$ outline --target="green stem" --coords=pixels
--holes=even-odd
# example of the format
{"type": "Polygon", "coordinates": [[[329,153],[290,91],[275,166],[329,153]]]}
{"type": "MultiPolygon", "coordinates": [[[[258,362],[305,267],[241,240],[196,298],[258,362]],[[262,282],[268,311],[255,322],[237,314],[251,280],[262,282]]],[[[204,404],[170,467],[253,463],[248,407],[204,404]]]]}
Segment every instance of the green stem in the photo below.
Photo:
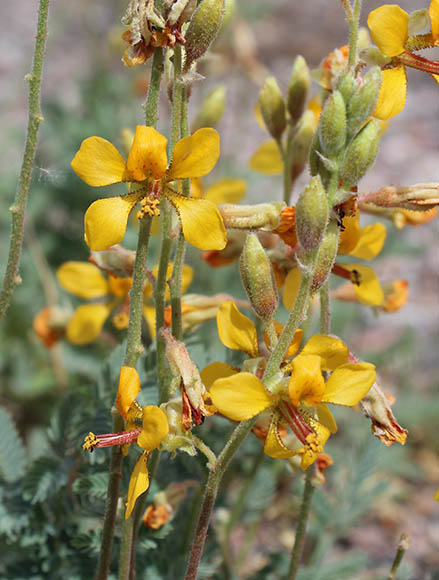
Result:
{"type": "Polygon", "coordinates": [[[330,316],[329,293],[329,278],[323,285],[320,290],[320,332],[323,334],[329,334],[330,330],[330,316]]]}
{"type": "Polygon", "coordinates": [[[208,477],[200,510],[197,524],[188,563],[185,580],[196,580],[197,572],[203,551],[209,524],[219,487],[220,483],[230,461],[235,453],[250,431],[256,419],[252,419],[238,424],[218,458],[216,464],[211,470],[208,477]]]}
{"type": "Polygon", "coordinates": [[[124,362],[125,366],[136,367],[138,358],[143,351],[143,347],[141,343],[141,327],[143,315],[143,294],[146,277],[147,258],[151,227],[152,222],[152,218],[147,217],[140,220],[139,232],[135,263],[133,271],[133,281],[130,293],[130,311],[129,324],[127,334],[127,344],[124,362]]]}
{"type": "Polygon", "coordinates": [[[351,18],[348,19],[349,27],[349,49],[348,66],[355,67],[357,63],[357,46],[358,42],[359,22],[361,6],[361,0],[354,0],[354,6],[351,18]]]}
{"type": "Polygon", "coordinates": [[[302,273],[302,278],[301,282],[294,306],[277,344],[272,352],[267,364],[264,376],[264,381],[268,380],[276,374],[281,364],[293,337],[296,331],[305,319],[310,297],[311,284],[313,279],[313,272],[302,273]]]}
{"type": "MultiPolygon", "coordinates": [[[[122,461],[123,457],[121,449],[118,445],[111,448],[109,472],[109,478],[105,513],[102,534],[101,546],[95,578],[95,580],[106,580],[109,574],[112,552],[112,548],[113,542],[120,485],[122,474],[122,461]]],[[[116,433],[123,430],[123,418],[114,410],[113,423],[113,432],[116,433]]]]}
{"type": "Polygon", "coordinates": [[[310,511],[312,498],[314,487],[312,483],[312,470],[308,469],[305,475],[305,481],[301,505],[299,515],[298,522],[289,570],[287,580],[295,580],[300,563],[303,547],[305,537],[306,527],[310,511]]]}
{"type": "Polygon", "coordinates": [[[283,156],[284,165],[283,176],[283,186],[284,190],[283,195],[284,201],[288,206],[290,202],[292,186],[292,148],[293,138],[295,130],[294,126],[290,124],[288,128],[285,151],[283,151],[282,145],[278,143],[281,153],[283,156]]]}
{"type": "Polygon", "coordinates": [[[275,325],[273,320],[269,320],[265,325],[265,329],[269,338],[270,344],[270,348],[273,349],[275,348],[278,342],[278,337],[276,331],[275,325]]]}
{"type": "Polygon", "coordinates": [[[123,526],[122,539],[119,562],[118,580],[129,580],[132,566],[133,537],[134,528],[133,524],[134,520],[132,517],[124,520],[123,526]]]}
{"type": "MultiPolygon", "coordinates": [[[[166,402],[169,398],[167,374],[165,356],[166,345],[164,340],[161,336],[159,331],[164,325],[165,319],[164,319],[166,296],[167,274],[172,245],[171,233],[172,217],[172,210],[169,202],[163,198],[161,205],[160,211],[162,218],[162,234],[158,273],[155,291],[156,324],[157,346],[157,371],[159,395],[159,404],[166,402]]],[[[173,96],[172,107],[172,124],[170,144],[171,156],[177,142],[180,138],[181,128],[182,106],[183,85],[180,78],[181,74],[182,56],[181,46],[177,44],[174,50],[173,62],[174,66],[173,96]]]]}
{"type": "Polygon", "coordinates": [[[158,115],[158,104],[160,92],[161,79],[164,69],[164,53],[162,48],[156,48],[154,52],[152,64],[151,75],[147,98],[143,106],[145,111],[145,125],[154,127],[157,125],[158,115]]]}
{"type": "Polygon", "coordinates": [[[13,291],[21,282],[18,269],[21,256],[24,233],[24,223],[26,206],[37,143],[37,136],[39,127],[43,120],[40,109],[40,101],[42,70],[45,53],[45,45],[47,34],[47,27],[49,4],[49,0],[39,0],[37,29],[33,59],[32,72],[25,76],[29,83],[28,123],[23,158],[14,202],[10,209],[12,216],[12,224],[8,260],[0,296],[0,321],[8,309],[13,291]]]}
{"type": "Polygon", "coordinates": [[[397,571],[402,560],[408,548],[408,538],[406,534],[402,534],[399,542],[397,552],[390,572],[387,580],[395,580],[397,571]]]}

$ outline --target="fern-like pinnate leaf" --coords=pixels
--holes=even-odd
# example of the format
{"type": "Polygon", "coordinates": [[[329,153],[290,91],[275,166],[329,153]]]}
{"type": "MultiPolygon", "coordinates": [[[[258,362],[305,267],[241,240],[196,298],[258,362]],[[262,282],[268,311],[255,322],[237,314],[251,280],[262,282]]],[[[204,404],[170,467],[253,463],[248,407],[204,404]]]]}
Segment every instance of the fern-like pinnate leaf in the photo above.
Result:
{"type": "Polygon", "coordinates": [[[26,458],[25,449],[16,428],[14,423],[8,413],[4,410],[0,408],[0,439],[1,443],[0,450],[0,474],[7,482],[12,483],[22,478],[25,472],[26,458]]]}

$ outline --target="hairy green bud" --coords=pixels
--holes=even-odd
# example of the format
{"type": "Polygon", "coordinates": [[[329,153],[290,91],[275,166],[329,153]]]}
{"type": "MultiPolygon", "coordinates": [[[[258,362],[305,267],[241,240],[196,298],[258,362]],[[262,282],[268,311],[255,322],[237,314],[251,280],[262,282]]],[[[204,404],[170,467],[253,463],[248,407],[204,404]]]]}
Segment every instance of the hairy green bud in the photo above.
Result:
{"type": "Polygon", "coordinates": [[[186,73],[192,64],[205,54],[211,44],[215,39],[221,27],[224,13],[224,0],[202,0],[195,11],[190,22],[185,35],[185,46],[186,58],[184,70],[186,73]]]}
{"type": "Polygon", "coordinates": [[[355,88],[355,76],[353,71],[350,69],[345,72],[341,74],[337,81],[336,88],[341,94],[345,102],[347,104],[350,100],[355,88]]]}
{"type": "Polygon", "coordinates": [[[288,87],[287,106],[292,122],[297,123],[304,111],[307,99],[308,100],[311,89],[311,81],[310,72],[305,60],[303,57],[299,55],[295,59],[292,70],[288,87]]]}
{"type": "Polygon", "coordinates": [[[375,161],[379,149],[380,137],[380,127],[379,123],[376,119],[372,119],[362,129],[353,140],[347,149],[341,166],[340,175],[343,187],[346,191],[356,185],[375,161]]]}
{"type": "Polygon", "coordinates": [[[319,135],[322,152],[325,157],[332,158],[336,157],[346,143],[346,107],[342,96],[339,91],[335,91],[328,98],[322,111],[319,126],[319,135]]]}
{"type": "Polygon", "coordinates": [[[274,77],[268,77],[265,82],[260,92],[259,99],[260,106],[265,125],[271,136],[275,139],[279,139],[286,128],[286,113],[285,102],[276,80],[274,77]]]}
{"type": "Polygon", "coordinates": [[[328,225],[324,236],[317,251],[314,274],[311,288],[312,292],[316,292],[324,283],[330,274],[337,255],[339,238],[339,227],[335,221],[331,220],[328,225]]]}
{"type": "Polygon", "coordinates": [[[266,322],[272,319],[278,305],[278,295],[270,262],[256,234],[249,234],[244,245],[240,260],[240,271],[242,282],[250,302],[257,315],[266,322]]]}
{"type": "Polygon", "coordinates": [[[380,68],[374,66],[365,76],[362,85],[355,90],[347,106],[347,137],[348,143],[371,114],[375,107],[377,101],[382,75],[380,68]]]}
{"type": "Polygon", "coordinates": [[[292,182],[294,182],[304,169],[308,159],[311,144],[316,128],[316,119],[315,114],[311,111],[305,111],[297,126],[297,131],[293,138],[291,146],[291,174],[292,182]]]}
{"type": "Polygon", "coordinates": [[[310,148],[309,159],[309,165],[311,176],[320,175],[322,182],[326,188],[328,184],[330,179],[330,172],[325,166],[323,159],[318,131],[316,131],[311,142],[310,148]]]}
{"type": "Polygon", "coordinates": [[[191,131],[192,133],[201,128],[206,127],[215,127],[222,117],[225,109],[226,94],[226,90],[224,86],[218,86],[206,95],[202,102],[199,110],[191,126],[191,131]]]}
{"type": "Polygon", "coordinates": [[[326,192],[322,184],[320,177],[316,176],[311,179],[308,185],[301,194],[296,205],[296,230],[298,239],[301,245],[307,252],[311,251],[318,246],[325,232],[328,220],[328,206],[326,192]]]}

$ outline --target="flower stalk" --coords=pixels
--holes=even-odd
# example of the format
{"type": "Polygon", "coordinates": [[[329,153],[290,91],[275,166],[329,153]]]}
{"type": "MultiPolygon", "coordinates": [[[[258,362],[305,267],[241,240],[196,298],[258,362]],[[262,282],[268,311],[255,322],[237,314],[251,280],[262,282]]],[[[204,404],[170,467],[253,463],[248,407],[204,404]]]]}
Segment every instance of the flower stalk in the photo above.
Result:
{"type": "Polygon", "coordinates": [[[21,256],[24,234],[25,214],[37,142],[38,131],[43,119],[40,108],[40,101],[42,74],[47,34],[47,26],[49,6],[49,0],[39,0],[37,29],[33,59],[32,72],[25,77],[29,85],[28,124],[23,159],[14,202],[10,209],[12,216],[12,223],[8,261],[0,295],[0,321],[8,309],[13,291],[21,282],[18,270],[21,256]]]}

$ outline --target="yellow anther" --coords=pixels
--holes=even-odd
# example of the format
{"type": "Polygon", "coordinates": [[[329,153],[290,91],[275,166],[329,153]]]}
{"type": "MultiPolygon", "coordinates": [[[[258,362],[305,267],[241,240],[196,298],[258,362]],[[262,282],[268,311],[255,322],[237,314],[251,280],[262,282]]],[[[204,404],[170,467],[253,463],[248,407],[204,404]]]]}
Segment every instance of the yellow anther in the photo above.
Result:
{"type": "Polygon", "coordinates": [[[146,197],[141,200],[141,208],[137,214],[137,218],[140,219],[146,217],[156,217],[160,215],[160,211],[159,207],[160,199],[153,199],[146,197]]]}
{"type": "Polygon", "coordinates": [[[97,445],[98,444],[98,440],[94,434],[94,433],[90,432],[85,438],[83,446],[83,450],[92,452],[97,445]]]}
{"type": "Polygon", "coordinates": [[[125,312],[121,312],[112,317],[112,322],[115,327],[119,330],[125,329],[128,327],[129,321],[129,317],[127,313],[125,312]]]}

